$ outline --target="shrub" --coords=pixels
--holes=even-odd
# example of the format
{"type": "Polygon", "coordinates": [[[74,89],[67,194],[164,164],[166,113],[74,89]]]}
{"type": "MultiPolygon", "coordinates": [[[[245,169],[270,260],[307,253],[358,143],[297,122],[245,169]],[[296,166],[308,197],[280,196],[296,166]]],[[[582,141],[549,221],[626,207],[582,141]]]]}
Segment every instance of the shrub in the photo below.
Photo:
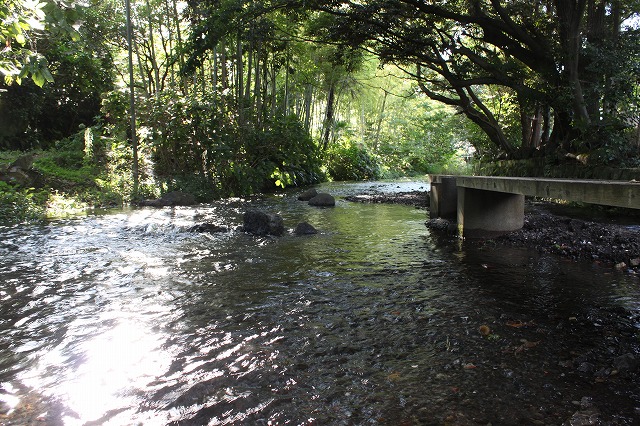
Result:
{"type": "Polygon", "coordinates": [[[364,146],[354,144],[349,141],[347,141],[342,144],[336,145],[329,150],[327,157],[327,169],[330,175],[333,179],[338,181],[355,180],[362,180],[377,179],[380,175],[380,168],[378,163],[374,157],[368,152],[364,146]]]}
{"type": "Polygon", "coordinates": [[[45,210],[44,205],[48,196],[47,192],[42,190],[38,191],[32,188],[24,189],[18,189],[4,182],[0,181],[0,224],[13,223],[40,219],[44,217],[45,210]]]}

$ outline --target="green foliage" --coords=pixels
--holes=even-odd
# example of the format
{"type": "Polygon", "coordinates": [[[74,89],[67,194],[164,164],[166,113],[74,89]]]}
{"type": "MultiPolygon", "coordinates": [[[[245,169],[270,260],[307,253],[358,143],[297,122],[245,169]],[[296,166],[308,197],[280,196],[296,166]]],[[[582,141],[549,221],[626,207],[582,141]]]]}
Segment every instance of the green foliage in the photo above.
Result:
{"type": "Polygon", "coordinates": [[[37,39],[41,37],[47,32],[49,36],[65,35],[79,41],[79,35],[73,25],[80,17],[80,12],[72,2],[41,1],[33,0],[9,0],[0,4],[0,45],[5,46],[0,53],[0,73],[4,78],[4,83],[9,86],[13,83],[21,84],[28,75],[37,86],[43,87],[45,83],[55,81],[49,69],[48,62],[44,55],[31,49],[37,39]]]}
{"type": "Polygon", "coordinates": [[[140,129],[141,141],[148,144],[152,152],[154,175],[169,189],[180,189],[187,190],[197,196],[200,201],[206,201],[217,197],[246,195],[257,192],[274,190],[278,187],[304,185],[318,182],[321,178],[318,148],[295,116],[279,116],[258,128],[252,121],[239,126],[236,116],[226,113],[225,98],[203,97],[181,97],[172,92],[161,92],[147,102],[140,114],[142,125],[140,129]]]}
{"type": "MultiPolygon", "coordinates": [[[[584,145],[587,150],[594,150],[593,134],[600,133],[600,145],[614,145],[614,150],[606,149],[606,157],[614,151],[625,126],[637,120],[638,63],[640,42],[637,1],[594,4],[564,2],[556,7],[549,7],[543,2],[512,1],[508,2],[428,2],[365,0],[357,2],[311,2],[311,7],[328,12],[329,18],[322,27],[325,40],[339,45],[362,46],[378,55],[384,63],[399,64],[416,79],[422,92],[433,99],[455,107],[484,133],[484,139],[496,146],[495,154],[513,158],[536,155],[543,151],[549,154],[562,154],[574,145],[584,145]]],[[[477,145],[485,154],[492,151],[477,145]]]]}
{"type": "Polygon", "coordinates": [[[342,143],[332,146],[327,154],[326,165],[328,172],[333,179],[337,181],[358,180],[367,180],[379,178],[380,173],[380,167],[377,161],[368,151],[363,145],[357,144],[347,140],[342,143]]]}
{"type": "Polygon", "coordinates": [[[309,134],[304,128],[296,116],[279,116],[272,122],[268,123],[264,130],[254,129],[256,143],[253,150],[255,154],[251,164],[262,165],[264,171],[263,180],[266,176],[263,189],[268,190],[276,187],[297,186],[305,186],[320,182],[324,177],[321,172],[321,162],[319,149],[309,134]]]}
{"type": "MultiPolygon", "coordinates": [[[[73,4],[62,2],[43,2],[19,1],[14,3],[14,12],[28,6],[40,9],[40,32],[45,30],[48,37],[42,38],[32,31],[24,34],[31,46],[37,41],[38,53],[31,52],[23,59],[19,59],[21,71],[16,75],[10,73],[5,75],[5,83],[0,85],[0,148],[28,150],[38,148],[48,149],[57,140],[68,137],[77,131],[81,125],[92,125],[100,110],[100,94],[112,88],[113,74],[112,55],[106,48],[97,31],[80,40],[80,34],[72,25],[81,18],[88,24],[95,21],[91,14],[81,16],[73,4]],[[31,75],[32,81],[22,81],[22,74],[31,75]],[[10,84],[13,80],[22,84],[10,84]],[[50,82],[43,86],[45,80],[50,82]]],[[[15,51],[4,49],[0,55],[0,75],[2,72],[1,58],[5,55],[13,55],[15,51]]],[[[36,19],[27,15],[29,22],[35,25],[36,19]]],[[[10,44],[11,39],[7,37],[6,42],[10,44]]]]}
{"type": "Polygon", "coordinates": [[[34,82],[41,88],[45,81],[54,81],[47,67],[47,61],[43,56],[27,48],[30,32],[44,29],[45,14],[43,9],[44,3],[33,1],[11,0],[0,4],[0,45],[5,46],[0,55],[0,75],[4,76],[4,83],[9,85],[16,81],[19,85],[26,76],[31,75],[34,82]]]}
{"type": "Polygon", "coordinates": [[[464,136],[457,125],[460,120],[444,107],[424,101],[410,103],[404,101],[405,109],[411,105],[411,113],[402,115],[398,114],[388,127],[391,132],[387,134],[381,145],[381,155],[390,168],[408,174],[416,173],[421,174],[432,173],[437,168],[447,164],[456,152],[455,143],[464,136]]]}
{"type": "Polygon", "coordinates": [[[44,206],[47,196],[46,191],[38,191],[33,188],[22,189],[14,187],[5,182],[0,181],[0,224],[4,224],[36,220],[42,218],[44,214],[44,206]]]}

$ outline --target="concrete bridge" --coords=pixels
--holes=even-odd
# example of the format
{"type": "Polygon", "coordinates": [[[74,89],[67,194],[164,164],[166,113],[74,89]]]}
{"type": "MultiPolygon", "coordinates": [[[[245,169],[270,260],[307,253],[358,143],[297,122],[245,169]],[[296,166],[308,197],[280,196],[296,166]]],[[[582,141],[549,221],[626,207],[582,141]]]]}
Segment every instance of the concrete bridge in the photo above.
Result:
{"type": "Polygon", "coordinates": [[[431,181],[430,214],[431,218],[457,219],[459,236],[470,237],[489,237],[520,229],[524,223],[524,197],[529,196],[556,199],[635,209],[640,209],[640,182],[632,181],[617,181],[535,178],[471,176],[430,175],[431,181]]]}

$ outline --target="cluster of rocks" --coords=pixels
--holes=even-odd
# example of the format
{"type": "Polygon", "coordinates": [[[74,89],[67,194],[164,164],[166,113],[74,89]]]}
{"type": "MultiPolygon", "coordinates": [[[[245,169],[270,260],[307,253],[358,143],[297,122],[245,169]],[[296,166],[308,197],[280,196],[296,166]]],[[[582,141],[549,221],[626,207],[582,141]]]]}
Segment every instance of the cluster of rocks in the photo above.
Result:
{"type": "MultiPolygon", "coordinates": [[[[253,209],[246,211],[243,215],[243,224],[239,229],[244,232],[258,236],[282,236],[285,232],[284,219],[278,214],[253,209]]],[[[140,205],[158,207],[188,205],[194,204],[195,200],[192,201],[189,194],[174,192],[165,194],[163,197],[157,200],[147,200],[140,205]]],[[[309,189],[298,196],[298,200],[303,201],[307,201],[310,205],[320,207],[331,207],[335,206],[335,198],[331,195],[327,193],[319,193],[314,189],[309,189]]],[[[190,232],[207,233],[215,233],[228,232],[229,228],[217,224],[207,223],[193,225],[189,230],[190,232]]],[[[307,222],[302,222],[297,224],[293,231],[294,235],[312,235],[318,233],[317,229],[312,225],[307,222]]]]}
{"type": "Polygon", "coordinates": [[[577,260],[584,260],[591,261],[636,273],[640,272],[640,229],[618,225],[598,223],[560,216],[540,211],[535,211],[525,215],[525,221],[522,229],[499,237],[491,241],[479,241],[478,244],[497,244],[515,246],[531,247],[541,252],[551,253],[577,260]]]}
{"type": "Polygon", "coordinates": [[[335,206],[335,198],[331,195],[327,193],[319,192],[314,188],[312,188],[307,190],[298,196],[298,200],[303,201],[307,201],[309,205],[313,206],[322,207],[331,207],[335,206]]]}
{"type": "MultiPolygon", "coordinates": [[[[251,234],[260,236],[269,235],[280,236],[284,234],[285,229],[282,217],[277,214],[267,213],[255,210],[250,210],[244,213],[243,220],[243,231],[251,234]]],[[[298,200],[303,201],[307,201],[309,205],[320,207],[331,207],[335,206],[335,198],[331,195],[327,193],[319,193],[316,189],[312,188],[304,192],[298,196],[298,200]]],[[[297,224],[293,232],[296,235],[311,235],[319,233],[309,222],[302,222],[297,224]]]]}
{"type": "Polygon", "coordinates": [[[417,208],[428,208],[430,200],[430,195],[428,192],[420,191],[401,192],[393,193],[385,193],[377,191],[372,191],[370,192],[361,194],[346,196],[345,200],[354,202],[369,203],[377,203],[394,204],[411,205],[417,208]]]}
{"type": "Polygon", "coordinates": [[[172,191],[165,194],[159,199],[148,199],[140,201],[137,205],[143,206],[158,207],[181,206],[190,206],[196,204],[196,198],[191,194],[180,191],[172,191]]]}
{"type": "MultiPolygon", "coordinates": [[[[249,210],[243,214],[243,224],[242,231],[259,236],[273,235],[274,236],[281,236],[284,234],[285,230],[283,218],[279,214],[268,213],[256,210],[249,210]]],[[[293,232],[296,235],[310,235],[317,234],[318,232],[315,227],[307,222],[300,222],[295,228],[293,232]]]]}

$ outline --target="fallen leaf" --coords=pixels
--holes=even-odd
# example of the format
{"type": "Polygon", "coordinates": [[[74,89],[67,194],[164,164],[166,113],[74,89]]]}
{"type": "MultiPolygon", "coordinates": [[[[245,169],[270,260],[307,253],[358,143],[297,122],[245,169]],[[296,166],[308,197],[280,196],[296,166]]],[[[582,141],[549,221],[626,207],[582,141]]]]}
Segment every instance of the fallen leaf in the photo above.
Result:
{"type": "Polygon", "coordinates": [[[531,348],[532,348],[540,344],[540,341],[534,341],[536,342],[530,341],[526,340],[523,340],[523,346],[528,349],[531,348]]]}
{"type": "Polygon", "coordinates": [[[401,375],[400,374],[399,372],[393,372],[387,376],[387,380],[391,381],[395,381],[399,380],[401,375]]]}
{"type": "Polygon", "coordinates": [[[525,322],[518,320],[510,320],[506,322],[506,325],[511,327],[518,328],[532,326],[536,324],[533,321],[525,322]]]}
{"type": "Polygon", "coordinates": [[[517,354],[529,349],[530,349],[540,344],[540,341],[534,341],[536,342],[529,341],[525,339],[520,340],[524,343],[518,346],[514,349],[514,354],[517,354]]]}
{"type": "Polygon", "coordinates": [[[482,336],[487,336],[489,335],[491,331],[488,325],[481,325],[478,330],[482,336]]]}

